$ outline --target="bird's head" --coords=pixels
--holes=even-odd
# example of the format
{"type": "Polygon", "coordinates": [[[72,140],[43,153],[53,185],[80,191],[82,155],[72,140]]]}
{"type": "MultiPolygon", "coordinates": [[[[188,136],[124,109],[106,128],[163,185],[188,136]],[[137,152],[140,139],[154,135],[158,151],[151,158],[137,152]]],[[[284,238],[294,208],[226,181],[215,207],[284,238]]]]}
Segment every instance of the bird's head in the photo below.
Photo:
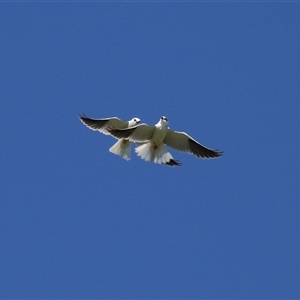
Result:
{"type": "Polygon", "coordinates": [[[164,116],[163,115],[160,119],[160,123],[166,126],[167,124],[168,126],[168,119],[164,116]]]}
{"type": "Polygon", "coordinates": [[[139,118],[135,118],[131,119],[128,123],[128,127],[130,127],[138,125],[141,121],[139,118]]]}

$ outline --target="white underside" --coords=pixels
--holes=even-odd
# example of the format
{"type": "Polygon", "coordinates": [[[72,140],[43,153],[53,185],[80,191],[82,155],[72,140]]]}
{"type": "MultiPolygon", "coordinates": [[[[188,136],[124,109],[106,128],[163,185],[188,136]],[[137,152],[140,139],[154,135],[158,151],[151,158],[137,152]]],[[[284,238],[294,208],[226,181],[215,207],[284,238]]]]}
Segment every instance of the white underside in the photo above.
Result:
{"type": "Polygon", "coordinates": [[[173,159],[172,155],[170,154],[164,144],[162,144],[157,148],[155,149],[151,143],[152,142],[148,142],[146,143],[141,145],[134,149],[138,156],[139,156],[146,161],[153,162],[159,164],[163,164],[167,163],[172,159],[173,159]]]}
{"type": "Polygon", "coordinates": [[[121,157],[126,160],[130,160],[131,158],[131,142],[130,142],[127,140],[124,141],[124,139],[119,139],[109,150],[110,152],[120,156],[121,157]]]}

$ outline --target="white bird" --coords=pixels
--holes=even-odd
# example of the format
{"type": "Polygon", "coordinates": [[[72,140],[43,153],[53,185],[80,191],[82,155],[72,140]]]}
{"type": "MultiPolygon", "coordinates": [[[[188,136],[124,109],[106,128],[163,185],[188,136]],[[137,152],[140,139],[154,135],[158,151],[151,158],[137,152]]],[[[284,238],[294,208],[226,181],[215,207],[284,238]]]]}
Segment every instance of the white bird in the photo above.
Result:
{"type": "Polygon", "coordinates": [[[179,151],[189,153],[201,158],[216,158],[221,156],[223,152],[216,150],[212,150],[202,145],[190,136],[184,132],[179,132],[171,130],[168,126],[168,121],[166,117],[162,116],[157,124],[153,126],[150,126],[146,124],[140,124],[127,129],[119,129],[108,127],[108,131],[114,136],[118,138],[124,138],[137,143],[144,143],[135,149],[138,156],[147,161],[162,164],[175,165],[177,164],[172,164],[174,160],[171,154],[170,154],[165,146],[166,145],[179,151]]]}
{"type": "MultiPolygon", "coordinates": [[[[116,117],[107,118],[101,119],[91,119],[84,114],[79,116],[81,122],[89,128],[95,131],[98,131],[106,135],[110,135],[110,133],[107,129],[109,127],[113,127],[119,129],[125,129],[130,127],[135,126],[140,123],[140,118],[134,118],[128,121],[124,121],[116,117]]],[[[127,139],[121,138],[108,150],[111,152],[121,157],[126,160],[130,160],[131,156],[131,142],[127,139]]]]}

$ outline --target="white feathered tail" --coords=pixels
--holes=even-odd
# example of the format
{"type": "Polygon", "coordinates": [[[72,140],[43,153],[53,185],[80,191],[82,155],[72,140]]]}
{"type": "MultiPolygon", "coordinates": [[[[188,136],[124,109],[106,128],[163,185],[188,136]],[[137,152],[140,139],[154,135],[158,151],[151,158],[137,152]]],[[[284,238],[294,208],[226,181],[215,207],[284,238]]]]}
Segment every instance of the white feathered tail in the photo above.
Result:
{"type": "Polygon", "coordinates": [[[165,164],[170,162],[170,160],[174,160],[172,156],[168,151],[164,144],[162,144],[157,148],[155,149],[152,144],[151,141],[148,142],[139,146],[135,148],[135,152],[138,153],[136,154],[146,161],[152,162],[160,164],[165,164]]]}
{"type": "Polygon", "coordinates": [[[128,140],[123,139],[119,139],[109,150],[110,152],[120,156],[121,157],[126,160],[130,160],[131,158],[131,142],[128,140]]]}

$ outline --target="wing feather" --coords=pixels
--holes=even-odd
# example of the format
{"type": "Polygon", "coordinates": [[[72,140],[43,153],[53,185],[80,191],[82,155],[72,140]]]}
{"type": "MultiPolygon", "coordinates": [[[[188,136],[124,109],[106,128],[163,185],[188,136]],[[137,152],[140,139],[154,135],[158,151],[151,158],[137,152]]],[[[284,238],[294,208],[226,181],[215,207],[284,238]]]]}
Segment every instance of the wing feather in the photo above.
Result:
{"type": "Polygon", "coordinates": [[[213,150],[206,147],[197,142],[197,141],[187,134],[183,132],[179,132],[168,129],[167,135],[166,136],[164,140],[164,143],[168,146],[182,152],[187,152],[185,153],[193,154],[198,157],[201,158],[215,158],[219,157],[224,153],[222,152],[217,150],[213,150]]]}
{"type": "Polygon", "coordinates": [[[108,132],[112,135],[117,138],[123,138],[128,139],[131,141],[139,143],[143,143],[148,141],[151,140],[153,134],[155,129],[155,126],[150,126],[144,123],[139,125],[131,127],[127,129],[119,129],[111,127],[108,127],[108,132]]]}
{"type": "Polygon", "coordinates": [[[115,117],[100,119],[93,119],[88,117],[84,114],[79,116],[81,122],[89,128],[96,131],[99,131],[104,134],[108,135],[110,134],[107,129],[109,126],[112,127],[120,129],[127,128],[128,126],[128,122],[115,117]]]}

